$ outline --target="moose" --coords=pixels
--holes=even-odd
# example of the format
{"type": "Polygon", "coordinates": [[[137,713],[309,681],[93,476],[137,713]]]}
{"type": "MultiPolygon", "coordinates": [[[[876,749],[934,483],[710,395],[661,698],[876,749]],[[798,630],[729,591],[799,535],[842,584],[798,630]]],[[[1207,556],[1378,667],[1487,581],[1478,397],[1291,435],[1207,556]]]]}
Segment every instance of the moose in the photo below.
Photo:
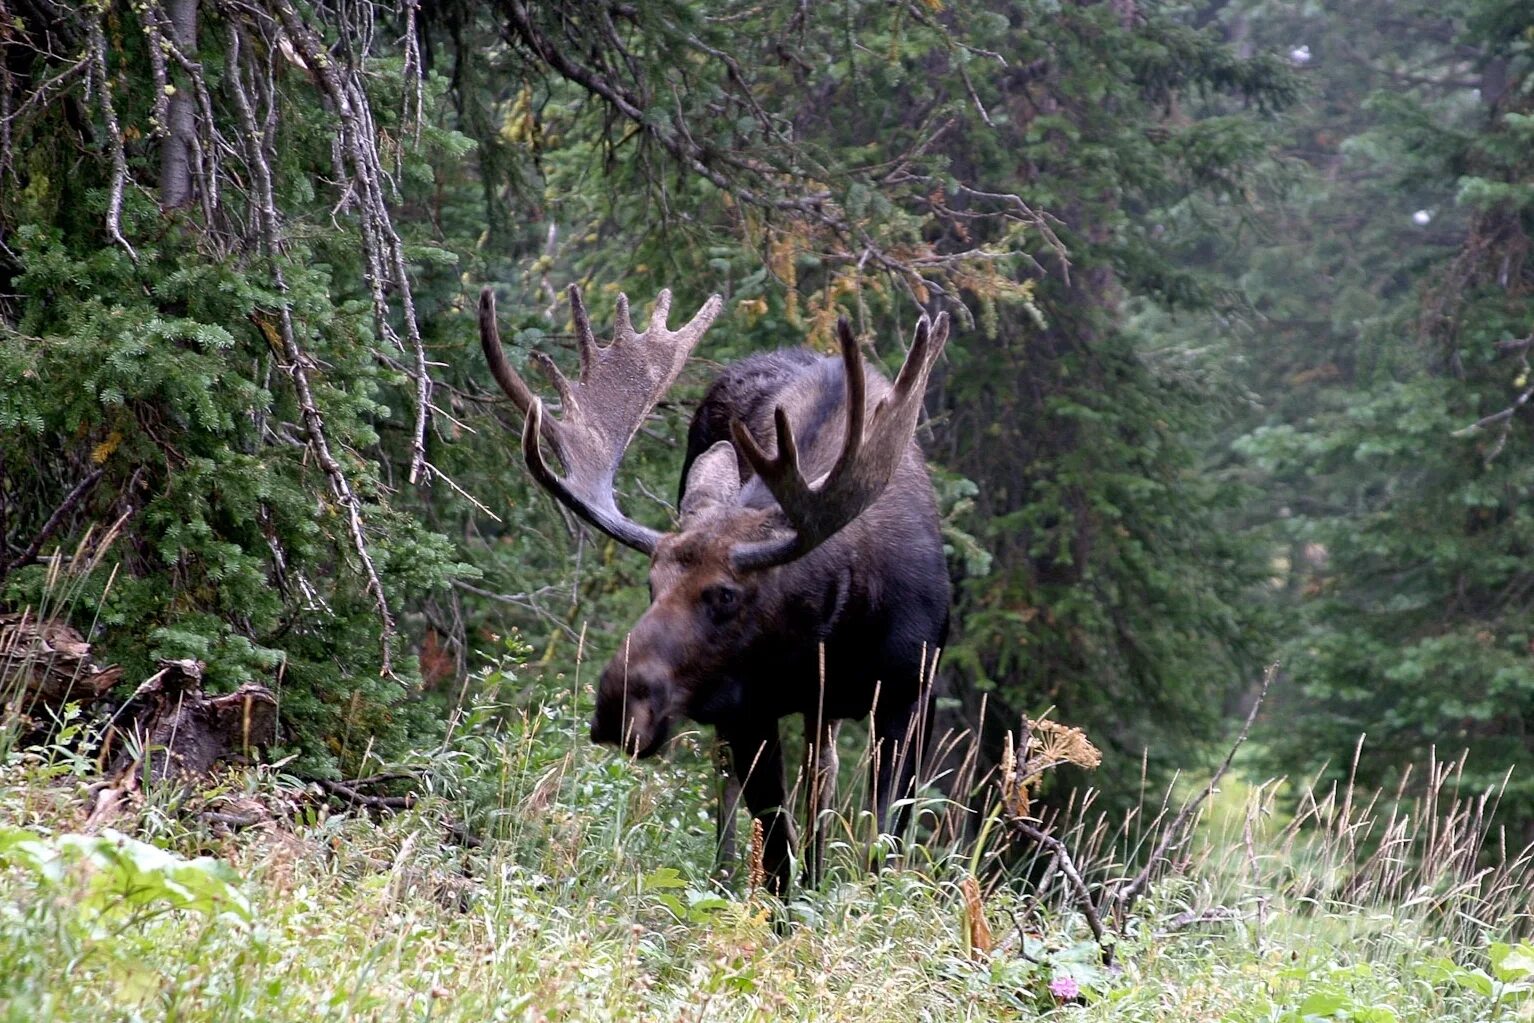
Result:
{"type": "Polygon", "coordinates": [[[836,733],[840,720],[872,716],[870,797],[881,832],[902,831],[914,769],[927,737],[933,663],[949,631],[950,589],[933,490],[914,436],[928,378],[948,336],[948,316],[922,317],[894,383],[866,366],[849,323],[838,322],[839,358],[801,348],[754,355],[728,366],[711,385],[691,420],[680,487],[678,528],[665,534],[634,521],[618,509],[613,482],[625,450],[723,307],[716,294],[679,330],[668,329],[670,290],[660,291],[643,334],[631,324],[627,298],[619,295],[612,343],[599,347],[577,286],[569,294],[580,364],[579,378],[572,382],[541,351],[530,354],[560,398],[557,421],[507,361],[499,340],[493,291],[484,288],[479,309],[481,341],[493,376],[525,418],[520,446],[532,478],[577,516],[616,541],[650,556],[650,602],[600,676],[590,738],[644,759],[657,753],[680,717],[713,726],[726,747],[747,808],[762,827],[762,866],[769,891],[786,893],[797,839],[785,787],[779,718],[804,715],[811,841],[803,867],[813,885],[823,856],[820,814],[829,807],[837,773],[836,733]],[[565,468],[559,476],[544,458],[546,444],[565,468]]]}

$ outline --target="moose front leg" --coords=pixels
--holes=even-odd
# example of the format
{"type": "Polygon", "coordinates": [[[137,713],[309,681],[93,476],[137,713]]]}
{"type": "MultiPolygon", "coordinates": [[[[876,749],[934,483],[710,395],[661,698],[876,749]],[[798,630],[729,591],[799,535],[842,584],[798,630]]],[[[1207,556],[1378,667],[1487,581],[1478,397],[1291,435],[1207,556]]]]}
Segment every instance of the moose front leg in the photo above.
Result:
{"type": "Polygon", "coordinates": [[[732,767],[731,747],[717,736],[713,748],[716,789],[716,824],[715,877],[727,884],[733,881],[737,864],[736,819],[741,796],[740,788],[732,767]]]}
{"type": "Polygon", "coordinates": [[[925,754],[930,730],[930,715],[927,699],[918,699],[887,709],[880,707],[872,720],[873,735],[870,785],[874,811],[880,832],[903,840],[911,818],[911,799],[915,794],[921,762],[925,754]]]}
{"type": "Polygon", "coordinates": [[[841,721],[831,720],[816,724],[812,715],[806,715],[805,774],[809,782],[807,809],[809,836],[805,857],[805,883],[807,887],[817,887],[823,875],[825,840],[825,815],[835,807],[839,765],[836,742],[841,721]]]}
{"type": "Polygon", "coordinates": [[[790,882],[792,857],[796,838],[791,812],[787,805],[782,751],[776,721],[771,721],[770,731],[749,727],[736,729],[718,728],[719,735],[730,746],[733,768],[749,811],[761,823],[763,834],[762,857],[765,885],[770,893],[782,897],[787,894],[790,882]]]}

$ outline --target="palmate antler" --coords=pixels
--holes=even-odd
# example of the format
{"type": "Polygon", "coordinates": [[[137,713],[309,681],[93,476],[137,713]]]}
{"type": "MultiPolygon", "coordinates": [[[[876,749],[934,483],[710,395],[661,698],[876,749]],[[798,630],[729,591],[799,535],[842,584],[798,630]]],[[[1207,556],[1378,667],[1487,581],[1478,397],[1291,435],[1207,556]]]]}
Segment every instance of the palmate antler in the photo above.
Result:
{"type": "Polygon", "coordinates": [[[545,354],[536,351],[531,354],[560,396],[561,418],[544,417],[542,404],[506,360],[498,335],[494,295],[489,287],[482,291],[480,303],[480,334],[486,358],[499,385],[526,416],[522,437],[523,455],[535,479],[581,518],[621,543],[652,554],[662,534],[627,518],[617,507],[613,487],[615,474],[624,452],[644,420],[679,375],[691,351],[722,309],[721,297],[713,294],[689,323],[674,332],[666,326],[671,300],[670,290],[660,291],[644,333],[636,333],[630,321],[627,296],[618,297],[614,337],[607,348],[598,347],[578,287],[569,288],[581,366],[578,382],[571,383],[545,354]],[[567,473],[558,477],[544,461],[539,437],[552,447],[567,473]]]}
{"type": "Polygon", "coordinates": [[[885,489],[910,444],[922,406],[927,379],[948,338],[948,319],[945,312],[932,321],[923,315],[917,325],[914,340],[889,395],[880,401],[870,417],[866,417],[866,382],[862,358],[848,321],[840,319],[838,329],[846,380],[846,430],[841,451],[829,474],[814,483],[807,481],[799,468],[797,443],[783,407],[775,409],[776,455],[767,455],[739,420],[730,423],[734,444],[774,496],[793,529],[782,536],[737,546],[730,557],[737,570],[746,571],[781,564],[798,558],[831,537],[869,507],[885,489]]]}

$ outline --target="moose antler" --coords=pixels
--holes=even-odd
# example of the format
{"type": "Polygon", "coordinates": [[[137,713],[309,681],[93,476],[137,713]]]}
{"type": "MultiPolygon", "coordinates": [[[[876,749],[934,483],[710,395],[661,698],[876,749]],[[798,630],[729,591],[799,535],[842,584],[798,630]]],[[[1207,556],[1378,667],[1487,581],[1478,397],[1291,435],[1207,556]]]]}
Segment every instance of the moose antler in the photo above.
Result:
{"type": "Polygon", "coordinates": [[[780,505],[793,530],[783,536],[739,545],[732,551],[732,562],[738,570],[760,569],[792,560],[820,545],[866,510],[887,486],[913,437],[929,374],[948,338],[948,319],[945,312],[932,321],[923,315],[917,325],[914,340],[890,393],[878,403],[871,417],[866,416],[866,380],[862,358],[850,326],[844,317],[838,321],[838,333],[845,370],[846,392],[846,430],[841,451],[829,474],[812,484],[800,471],[797,443],[783,407],[775,408],[776,456],[767,455],[739,419],[730,423],[734,443],[780,505]]]}
{"type": "Polygon", "coordinates": [[[482,290],[479,313],[482,345],[494,379],[526,416],[522,437],[522,450],[531,473],[542,486],[583,519],[622,544],[652,554],[661,534],[628,518],[617,507],[613,487],[617,466],[644,419],[679,375],[690,352],[722,308],[721,296],[712,295],[688,324],[673,332],[666,326],[671,300],[670,289],[660,291],[645,331],[638,335],[630,322],[627,296],[618,296],[614,337],[607,348],[598,347],[578,287],[569,288],[581,366],[578,383],[569,381],[546,355],[535,351],[531,355],[560,396],[561,420],[544,416],[542,404],[506,360],[498,335],[494,294],[489,287],[482,290]],[[540,437],[552,447],[567,473],[563,478],[553,473],[542,456],[540,437]]]}

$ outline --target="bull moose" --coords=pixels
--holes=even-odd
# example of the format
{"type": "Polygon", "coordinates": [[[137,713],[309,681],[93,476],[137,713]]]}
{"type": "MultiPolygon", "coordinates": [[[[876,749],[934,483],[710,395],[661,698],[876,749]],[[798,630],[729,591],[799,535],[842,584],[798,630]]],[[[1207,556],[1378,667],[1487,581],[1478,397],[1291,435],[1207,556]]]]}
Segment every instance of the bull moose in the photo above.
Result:
{"type": "Polygon", "coordinates": [[[723,306],[716,294],[680,330],[667,329],[671,292],[661,290],[644,333],[635,333],[625,296],[619,296],[612,344],[599,347],[577,287],[569,291],[580,361],[579,378],[571,382],[539,351],[531,354],[559,396],[560,418],[555,420],[503,356],[491,288],[481,292],[479,332],[492,375],[525,417],[521,447],[532,477],[572,512],[613,539],[650,556],[650,602],[600,677],[590,737],[642,758],[656,754],[679,717],[713,725],[726,745],[747,806],[763,828],[762,863],[770,891],[787,891],[795,838],[785,787],[778,719],[800,713],[805,721],[812,835],[806,873],[816,878],[821,855],[820,812],[829,805],[837,769],[835,738],[839,720],[872,716],[871,796],[881,832],[897,823],[926,731],[933,659],[947,638],[950,593],[935,498],[914,434],[928,377],[948,337],[948,317],[922,318],[894,384],[866,366],[846,319],[838,323],[840,358],[796,348],[751,356],[730,366],[713,382],[691,421],[680,490],[678,529],[665,534],[635,522],[619,510],[612,487],[623,452],[723,306]],[[558,476],[544,459],[543,444],[552,449],[566,472],[558,476]]]}

